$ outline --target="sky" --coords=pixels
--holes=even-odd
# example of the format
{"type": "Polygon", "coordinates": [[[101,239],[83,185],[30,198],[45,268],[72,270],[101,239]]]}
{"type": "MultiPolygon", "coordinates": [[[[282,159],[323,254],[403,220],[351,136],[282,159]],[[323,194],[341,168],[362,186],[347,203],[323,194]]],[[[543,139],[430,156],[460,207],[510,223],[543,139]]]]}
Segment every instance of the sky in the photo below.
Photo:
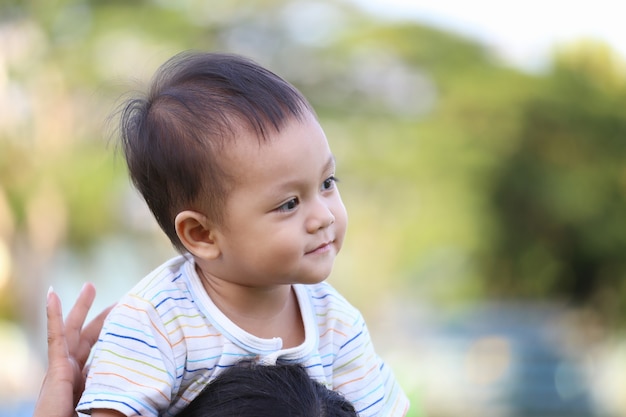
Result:
{"type": "Polygon", "coordinates": [[[412,19],[437,26],[475,38],[491,47],[508,62],[523,69],[531,70],[539,70],[544,67],[555,46],[580,39],[592,39],[606,42],[623,57],[626,57],[626,0],[465,0],[350,0],[379,15],[388,16],[392,18],[412,19]]]}

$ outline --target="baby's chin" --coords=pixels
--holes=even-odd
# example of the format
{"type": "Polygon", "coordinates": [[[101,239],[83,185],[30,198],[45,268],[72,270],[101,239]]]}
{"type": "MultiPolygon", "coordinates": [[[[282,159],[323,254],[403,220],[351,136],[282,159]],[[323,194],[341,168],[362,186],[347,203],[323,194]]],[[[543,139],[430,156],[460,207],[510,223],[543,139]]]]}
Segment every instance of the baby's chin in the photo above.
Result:
{"type": "Polygon", "coordinates": [[[330,276],[332,271],[332,266],[329,270],[318,274],[313,274],[299,277],[294,284],[298,284],[311,285],[318,284],[325,281],[330,276]]]}

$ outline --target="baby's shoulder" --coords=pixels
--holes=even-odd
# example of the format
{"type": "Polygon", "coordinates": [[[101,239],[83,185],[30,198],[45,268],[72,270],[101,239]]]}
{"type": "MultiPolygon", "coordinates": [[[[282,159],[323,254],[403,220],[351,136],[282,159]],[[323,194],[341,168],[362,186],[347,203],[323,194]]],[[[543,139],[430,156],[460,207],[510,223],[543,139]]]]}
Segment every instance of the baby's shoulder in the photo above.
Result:
{"type": "Polygon", "coordinates": [[[191,298],[188,283],[188,269],[194,267],[185,256],[178,256],[168,260],[156,268],[134,285],[124,296],[121,301],[133,304],[150,304],[156,307],[165,301],[172,299],[182,301],[186,298],[191,298]]]}
{"type": "Polygon", "coordinates": [[[347,323],[353,323],[362,321],[362,316],[359,310],[350,303],[343,295],[327,282],[311,285],[305,287],[312,307],[318,318],[326,320],[339,321],[347,323]]]}

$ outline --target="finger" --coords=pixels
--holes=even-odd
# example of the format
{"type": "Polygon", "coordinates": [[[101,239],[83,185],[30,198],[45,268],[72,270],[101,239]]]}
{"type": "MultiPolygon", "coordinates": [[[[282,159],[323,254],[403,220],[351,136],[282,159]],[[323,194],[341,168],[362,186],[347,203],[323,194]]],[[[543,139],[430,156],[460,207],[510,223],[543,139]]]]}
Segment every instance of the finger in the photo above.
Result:
{"type": "Polygon", "coordinates": [[[89,342],[90,349],[96,342],[103,325],[103,323],[109,313],[116,304],[113,304],[105,309],[100,313],[93,319],[84,327],[80,338],[89,342]]]}
{"type": "Polygon", "coordinates": [[[115,304],[106,308],[88,323],[82,330],[80,337],[80,347],[78,352],[76,352],[76,359],[80,367],[82,368],[88,358],[92,348],[97,341],[105,319],[115,304]]]}
{"type": "Polygon", "coordinates": [[[66,345],[61,301],[57,294],[53,290],[51,286],[48,292],[46,309],[47,315],[47,329],[48,351],[48,357],[49,365],[54,363],[61,358],[67,358],[68,354],[66,345]]]}
{"type": "Polygon", "coordinates": [[[66,319],[65,324],[67,334],[78,334],[83,326],[85,320],[95,298],[96,293],[95,288],[90,282],[83,285],[83,286],[75,303],[69,313],[66,319]]]}

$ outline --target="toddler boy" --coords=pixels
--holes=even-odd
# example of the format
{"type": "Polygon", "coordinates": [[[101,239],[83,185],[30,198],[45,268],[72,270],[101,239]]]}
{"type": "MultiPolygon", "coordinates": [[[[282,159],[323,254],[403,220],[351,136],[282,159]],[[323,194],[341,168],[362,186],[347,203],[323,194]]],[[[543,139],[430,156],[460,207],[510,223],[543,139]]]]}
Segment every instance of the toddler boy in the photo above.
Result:
{"type": "Polygon", "coordinates": [[[363,316],[324,280],[329,276],[346,231],[347,215],[336,185],[335,161],[323,131],[306,99],[291,85],[273,73],[244,58],[229,54],[183,53],[169,60],[158,71],[146,97],[129,100],[121,112],[122,145],[131,177],[164,232],[181,253],[146,276],[117,305],[107,319],[95,349],[85,391],[76,410],[96,416],[174,416],[223,370],[245,360],[266,364],[297,363],[304,367],[311,378],[344,395],[362,416],[403,416],[409,403],[388,366],[375,354],[363,316]]]}

